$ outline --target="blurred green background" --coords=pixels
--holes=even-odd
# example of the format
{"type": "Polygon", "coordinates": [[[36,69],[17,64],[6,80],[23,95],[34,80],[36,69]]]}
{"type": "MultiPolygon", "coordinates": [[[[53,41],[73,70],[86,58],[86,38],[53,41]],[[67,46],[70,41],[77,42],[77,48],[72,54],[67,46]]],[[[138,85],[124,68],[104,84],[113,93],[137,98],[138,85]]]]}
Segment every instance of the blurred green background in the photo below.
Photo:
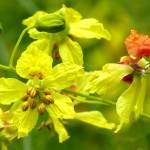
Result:
{"type": "MultiPolygon", "coordinates": [[[[109,30],[112,36],[111,41],[101,40],[79,40],[79,41],[83,48],[84,54],[85,66],[87,70],[91,70],[100,69],[105,63],[112,62],[117,62],[122,55],[126,55],[126,51],[124,45],[124,41],[125,37],[129,34],[131,29],[135,29],[143,33],[149,34],[150,20],[150,0],[79,0],[11,0],[0,0],[0,21],[3,26],[4,30],[0,37],[0,63],[8,65],[9,58],[14,45],[20,33],[24,27],[21,23],[23,19],[28,17],[38,10],[43,10],[48,12],[52,12],[60,8],[64,4],[72,7],[78,10],[85,17],[94,17],[104,24],[105,28],[109,30]]],[[[71,122],[71,125],[67,126],[67,128],[71,136],[69,140],[62,144],[59,144],[56,134],[45,129],[46,130],[31,133],[31,135],[23,140],[18,140],[8,146],[10,150],[81,150],[146,150],[150,150],[150,122],[143,118],[135,124],[131,126],[129,130],[119,134],[114,134],[110,131],[105,130],[96,128],[88,125],[77,122],[71,122]]],[[[98,109],[103,111],[106,116],[112,116],[112,121],[114,116],[114,112],[109,108],[102,107],[98,107],[98,109]]],[[[26,35],[20,47],[20,52],[25,48],[27,44],[31,41],[27,35],[26,35]]],[[[11,76],[6,72],[0,71],[0,76],[11,76]]],[[[97,106],[92,106],[93,110],[97,106]]]]}

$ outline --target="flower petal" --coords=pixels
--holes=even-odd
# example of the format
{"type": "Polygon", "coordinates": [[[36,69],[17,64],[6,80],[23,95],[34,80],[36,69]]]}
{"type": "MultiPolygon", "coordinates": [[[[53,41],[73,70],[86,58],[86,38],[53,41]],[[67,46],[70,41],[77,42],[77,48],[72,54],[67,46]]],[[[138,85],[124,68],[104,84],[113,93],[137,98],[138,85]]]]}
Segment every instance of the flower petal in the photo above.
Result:
{"type": "Polygon", "coordinates": [[[74,81],[80,76],[82,76],[83,72],[82,67],[78,65],[74,64],[66,63],[62,63],[57,65],[53,68],[53,69],[51,73],[48,77],[44,79],[44,83],[47,88],[53,87],[54,88],[62,89],[70,86],[73,82],[74,81]]]}
{"type": "Polygon", "coordinates": [[[77,22],[71,24],[70,27],[69,33],[74,36],[76,37],[83,38],[95,38],[99,39],[104,38],[108,40],[110,40],[111,37],[109,33],[105,28],[104,30],[103,24],[102,24],[97,20],[93,18],[88,18],[90,19],[84,19],[77,22]]]}
{"type": "Polygon", "coordinates": [[[144,113],[143,112],[143,106],[146,95],[147,87],[148,80],[147,76],[142,76],[141,79],[141,86],[139,87],[139,91],[140,91],[138,95],[137,100],[135,107],[135,110],[134,110],[136,118],[139,118],[140,114],[144,113]]]}
{"type": "Polygon", "coordinates": [[[126,48],[127,46],[128,54],[131,56],[133,56],[138,59],[145,56],[150,56],[150,37],[149,37],[146,35],[140,34],[134,30],[131,30],[131,35],[129,35],[129,38],[128,36],[125,42],[126,48]]]}
{"type": "Polygon", "coordinates": [[[38,118],[38,113],[36,109],[28,109],[28,110],[24,112],[25,111],[22,111],[20,104],[19,107],[14,111],[13,118],[14,123],[18,130],[18,138],[20,138],[28,135],[30,131],[34,128],[37,122],[38,118]]]}
{"type": "Polygon", "coordinates": [[[73,8],[69,8],[64,5],[63,4],[63,8],[62,8],[64,16],[65,16],[65,21],[69,24],[74,22],[78,22],[82,17],[80,13],[74,9],[73,8]]]}
{"type": "Polygon", "coordinates": [[[54,100],[54,104],[49,105],[47,108],[47,110],[51,117],[51,115],[54,115],[58,117],[56,118],[66,119],[70,119],[74,118],[75,114],[74,107],[72,100],[68,97],[64,95],[58,93],[58,92],[54,92],[52,93],[52,97],[54,100]]]}
{"type": "Polygon", "coordinates": [[[37,19],[42,16],[46,15],[48,13],[41,11],[37,11],[34,15],[26,19],[24,19],[22,23],[27,26],[29,27],[30,26],[31,27],[35,25],[37,19]]]}
{"type": "Polygon", "coordinates": [[[115,88],[119,86],[117,85],[120,85],[122,79],[127,75],[131,74],[133,71],[133,70],[130,66],[122,64],[116,64],[111,63],[104,65],[104,66],[102,71],[99,71],[99,76],[96,76],[94,80],[93,78],[90,82],[86,82],[88,83],[85,88],[85,90],[87,90],[91,93],[96,93],[100,95],[103,95],[108,94],[108,91],[114,92],[115,93],[117,88],[115,88]]]}
{"type": "Polygon", "coordinates": [[[28,31],[30,37],[34,39],[47,39],[51,40],[52,38],[52,33],[45,32],[41,32],[36,29],[37,28],[33,28],[28,31]]]}
{"type": "Polygon", "coordinates": [[[52,117],[50,118],[52,119],[54,126],[54,128],[57,133],[59,137],[59,142],[61,143],[68,139],[70,137],[67,131],[64,126],[58,118],[52,117]]]}
{"type": "Polygon", "coordinates": [[[0,78],[0,104],[10,104],[16,101],[22,97],[23,97],[27,89],[26,83],[25,85],[23,82],[22,82],[16,79],[10,78],[0,78]]]}
{"type": "Polygon", "coordinates": [[[19,59],[18,58],[16,69],[17,72],[21,77],[29,79],[37,78],[40,79],[44,78],[50,74],[52,69],[52,58],[46,53],[45,53],[36,47],[32,46],[33,47],[26,48],[28,49],[24,51],[19,59]]]}
{"type": "Polygon", "coordinates": [[[71,40],[70,38],[67,38],[64,42],[60,44],[59,48],[59,52],[63,62],[67,62],[74,63],[79,65],[83,65],[83,55],[81,46],[76,42],[71,40]]]}
{"type": "Polygon", "coordinates": [[[37,40],[31,43],[28,47],[28,49],[34,49],[34,47],[37,47],[37,49],[41,49],[40,50],[49,54],[50,53],[51,55],[52,49],[52,42],[50,40],[46,39],[39,39],[41,40],[37,40]]]}
{"type": "Polygon", "coordinates": [[[104,116],[103,116],[101,112],[95,111],[90,111],[88,112],[82,112],[76,113],[75,119],[79,120],[86,123],[93,125],[100,128],[112,129],[116,126],[115,125],[114,123],[108,123],[104,116]]]}
{"type": "Polygon", "coordinates": [[[141,85],[139,81],[139,77],[135,76],[133,81],[129,88],[123,93],[122,94],[118,99],[116,105],[116,109],[117,113],[119,116],[120,120],[120,124],[117,129],[116,132],[117,132],[121,129],[123,125],[128,123],[130,119],[131,112],[135,111],[134,110],[134,108],[137,102],[137,98],[139,95],[138,96],[137,91],[138,89],[141,85]]]}

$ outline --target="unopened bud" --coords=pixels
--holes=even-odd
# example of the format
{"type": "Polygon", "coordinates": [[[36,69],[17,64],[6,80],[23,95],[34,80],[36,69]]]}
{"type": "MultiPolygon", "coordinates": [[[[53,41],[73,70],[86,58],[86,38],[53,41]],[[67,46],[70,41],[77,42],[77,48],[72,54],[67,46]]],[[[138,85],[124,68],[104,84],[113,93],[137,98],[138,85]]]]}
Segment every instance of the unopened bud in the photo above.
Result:
{"type": "Polygon", "coordinates": [[[27,110],[29,107],[29,102],[27,101],[23,103],[22,108],[23,111],[27,111],[27,110]]]}
{"type": "Polygon", "coordinates": [[[51,13],[53,14],[48,14],[41,17],[37,19],[36,24],[35,22],[35,26],[39,31],[43,31],[53,33],[59,32],[65,29],[65,21],[63,15],[62,15],[59,13],[51,13]]]}
{"type": "Polygon", "coordinates": [[[45,110],[45,106],[44,103],[41,103],[38,107],[38,113],[41,115],[43,115],[46,109],[45,110]]]}

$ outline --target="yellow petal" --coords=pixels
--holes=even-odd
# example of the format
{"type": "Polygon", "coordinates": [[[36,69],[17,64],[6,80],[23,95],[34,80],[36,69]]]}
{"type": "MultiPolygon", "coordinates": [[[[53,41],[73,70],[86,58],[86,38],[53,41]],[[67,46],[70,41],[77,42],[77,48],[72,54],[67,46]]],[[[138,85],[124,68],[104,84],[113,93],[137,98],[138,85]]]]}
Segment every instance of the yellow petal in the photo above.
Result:
{"type": "Polygon", "coordinates": [[[75,119],[79,120],[86,123],[93,125],[100,128],[112,129],[116,126],[115,125],[114,123],[108,123],[104,116],[103,116],[101,112],[95,111],[89,111],[87,112],[82,112],[76,113],[75,119]]]}
{"type": "Polygon", "coordinates": [[[111,37],[109,32],[105,29],[104,30],[103,24],[102,24],[97,20],[93,18],[88,18],[90,19],[84,19],[77,22],[71,24],[70,27],[69,33],[72,35],[76,36],[74,37],[85,38],[95,38],[99,39],[104,38],[108,40],[110,40],[111,37]]]}
{"type": "Polygon", "coordinates": [[[22,53],[21,57],[18,59],[17,63],[16,70],[19,75],[24,78],[31,79],[35,78],[42,79],[49,75],[51,73],[52,67],[52,58],[46,53],[42,51],[36,47],[32,46],[33,47],[30,47],[22,53]]]}

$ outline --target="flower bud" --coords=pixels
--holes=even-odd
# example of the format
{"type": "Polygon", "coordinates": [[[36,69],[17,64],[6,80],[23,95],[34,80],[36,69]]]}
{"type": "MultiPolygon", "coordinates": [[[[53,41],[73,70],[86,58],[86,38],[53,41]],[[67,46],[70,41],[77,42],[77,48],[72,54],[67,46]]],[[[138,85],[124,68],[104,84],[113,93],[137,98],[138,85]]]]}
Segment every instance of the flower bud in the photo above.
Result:
{"type": "Polygon", "coordinates": [[[36,26],[37,30],[47,32],[54,33],[59,32],[65,29],[65,21],[63,15],[62,15],[58,13],[51,13],[53,14],[48,14],[41,17],[37,19],[36,23],[35,24],[35,28],[36,26]]]}
{"type": "Polygon", "coordinates": [[[27,110],[29,107],[29,102],[27,101],[23,103],[22,108],[23,111],[27,111],[27,110]]]}
{"type": "Polygon", "coordinates": [[[43,115],[46,109],[45,110],[45,106],[44,103],[41,103],[38,107],[38,113],[41,115],[43,115]]]}

